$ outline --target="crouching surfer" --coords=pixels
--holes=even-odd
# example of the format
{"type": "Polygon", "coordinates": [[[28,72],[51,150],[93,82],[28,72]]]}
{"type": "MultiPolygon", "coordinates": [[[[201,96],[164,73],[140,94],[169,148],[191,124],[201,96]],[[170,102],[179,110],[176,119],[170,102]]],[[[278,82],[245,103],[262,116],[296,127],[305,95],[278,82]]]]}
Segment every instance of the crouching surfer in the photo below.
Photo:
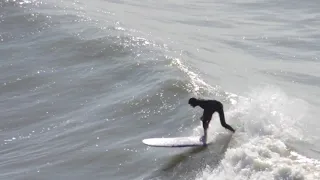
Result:
{"type": "Polygon", "coordinates": [[[206,144],[207,136],[207,132],[208,126],[211,120],[213,114],[216,112],[219,114],[220,121],[222,126],[227,129],[231,131],[231,132],[235,132],[235,130],[229,125],[225,122],[225,118],[224,113],[223,106],[221,102],[216,100],[209,100],[197,99],[193,97],[191,98],[190,98],[188,102],[192,107],[196,107],[198,106],[202,108],[203,110],[203,114],[200,119],[201,119],[204,131],[204,135],[202,136],[200,140],[205,144],[206,144]]]}

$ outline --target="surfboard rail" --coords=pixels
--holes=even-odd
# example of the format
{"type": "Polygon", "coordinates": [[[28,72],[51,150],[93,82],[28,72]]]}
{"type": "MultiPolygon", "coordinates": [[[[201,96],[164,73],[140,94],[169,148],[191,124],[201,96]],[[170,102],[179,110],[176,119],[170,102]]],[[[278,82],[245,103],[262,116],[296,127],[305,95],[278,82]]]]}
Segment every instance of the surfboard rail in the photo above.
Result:
{"type": "Polygon", "coordinates": [[[191,136],[189,137],[167,137],[155,138],[151,138],[143,139],[142,142],[146,145],[156,147],[187,147],[200,146],[204,146],[210,143],[208,141],[205,145],[204,143],[200,141],[201,136],[191,136]]]}

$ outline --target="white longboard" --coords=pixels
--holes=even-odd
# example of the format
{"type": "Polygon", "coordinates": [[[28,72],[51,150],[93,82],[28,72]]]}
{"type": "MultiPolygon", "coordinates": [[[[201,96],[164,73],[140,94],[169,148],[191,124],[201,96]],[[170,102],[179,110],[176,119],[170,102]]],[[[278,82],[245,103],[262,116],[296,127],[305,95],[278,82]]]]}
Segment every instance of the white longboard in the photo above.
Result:
{"type": "Polygon", "coordinates": [[[209,142],[206,143],[208,144],[205,144],[199,140],[201,136],[192,136],[190,137],[181,137],[163,138],[153,138],[143,139],[142,142],[147,145],[149,146],[162,147],[186,147],[199,146],[203,146],[209,144],[209,142]]]}

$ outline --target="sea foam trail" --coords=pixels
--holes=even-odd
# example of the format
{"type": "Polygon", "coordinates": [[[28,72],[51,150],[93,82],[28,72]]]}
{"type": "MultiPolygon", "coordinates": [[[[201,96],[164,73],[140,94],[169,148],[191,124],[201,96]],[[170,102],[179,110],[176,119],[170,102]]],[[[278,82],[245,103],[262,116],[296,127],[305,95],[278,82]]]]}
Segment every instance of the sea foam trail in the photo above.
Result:
{"type": "Polygon", "coordinates": [[[284,179],[289,180],[302,180],[306,179],[311,180],[315,180],[320,178],[320,162],[316,160],[308,158],[288,149],[286,145],[280,140],[269,137],[259,138],[261,137],[252,139],[248,142],[236,148],[232,148],[227,151],[224,158],[218,167],[213,169],[209,165],[203,172],[199,173],[198,179],[205,179],[209,180],[214,179],[246,179],[253,180],[257,179],[262,180],[266,180],[275,179],[280,180],[284,179]]]}
{"type": "MultiPolygon", "coordinates": [[[[249,94],[248,98],[238,98],[237,103],[227,110],[227,121],[237,129],[231,141],[223,159],[219,165],[208,165],[206,169],[198,174],[197,179],[250,179],[255,179],[300,180],[308,179],[312,180],[320,179],[320,161],[306,157],[294,151],[287,146],[286,142],[303,141],[308,137],[303,138],[303,131],[299,128],[299,124],[303,123],[308,104],[302,100],[289,97],[279,89],[272,87],[256,88],[249,94]]],[[[215,131],[225,131],[220,126],[217,121],[211,122],[210,136],[215,136],[215,131]]],[[[201,126],[195,127],[195,133],[201,133],[201,126]]]]}

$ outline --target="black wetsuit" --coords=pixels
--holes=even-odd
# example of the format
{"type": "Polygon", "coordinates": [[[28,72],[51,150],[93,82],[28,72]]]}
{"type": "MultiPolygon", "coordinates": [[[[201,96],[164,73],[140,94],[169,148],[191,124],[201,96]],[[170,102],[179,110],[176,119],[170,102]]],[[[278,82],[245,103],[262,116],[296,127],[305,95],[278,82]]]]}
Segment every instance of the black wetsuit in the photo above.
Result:
{"type": "Polygon", "coordinates": [[[203,125],[204,130],[206,131],[211,120],[213,113],[217,112],[219,114],[221,125],[225,128],[233,132],[235,132],[235,130],[229,125],[225,122],[225,118],[224,113],[223,106],[221,102],[214,100],[199,100],[198,98],[197,103],[204,111],[203,110],[203,115],[201,118],[203,125]]]}

